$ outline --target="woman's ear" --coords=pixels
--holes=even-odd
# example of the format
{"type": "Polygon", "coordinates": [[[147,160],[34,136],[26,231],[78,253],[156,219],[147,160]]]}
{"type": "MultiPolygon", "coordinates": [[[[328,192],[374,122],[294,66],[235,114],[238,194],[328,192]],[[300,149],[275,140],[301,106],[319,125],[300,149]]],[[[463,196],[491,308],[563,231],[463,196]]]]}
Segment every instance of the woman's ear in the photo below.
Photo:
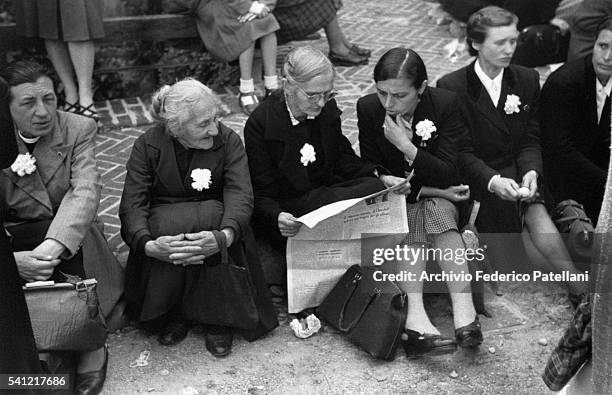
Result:
{"type": "Polygon", "coordinates": [[[421,96],[424,92],[427,86],[428,82],[428,80],[424,80],[421,85],[418,89],[418,93],[417,94],[420,99],[421,96]]]}

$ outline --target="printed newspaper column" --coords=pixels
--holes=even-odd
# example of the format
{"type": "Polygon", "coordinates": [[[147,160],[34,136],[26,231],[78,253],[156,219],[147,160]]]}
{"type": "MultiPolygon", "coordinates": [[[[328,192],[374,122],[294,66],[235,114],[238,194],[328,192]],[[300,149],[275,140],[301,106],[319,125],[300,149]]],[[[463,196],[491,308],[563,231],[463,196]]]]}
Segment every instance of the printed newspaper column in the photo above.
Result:
{"type": "Polygon", "coordinates": [[[304,224],[296,236],[289,238],[287,245],[287,269],[288,309],[289,313],[296,313],[308,308],[316,307],[321,303],[347,269],[354,264],[361,264],[361,247],[362,237],[374,234],[404,234],[408,232],[405,196],[392,192],[400,186],[392,188],[362,198],[340,201],[320,208],[297,219],[304,224]]]}

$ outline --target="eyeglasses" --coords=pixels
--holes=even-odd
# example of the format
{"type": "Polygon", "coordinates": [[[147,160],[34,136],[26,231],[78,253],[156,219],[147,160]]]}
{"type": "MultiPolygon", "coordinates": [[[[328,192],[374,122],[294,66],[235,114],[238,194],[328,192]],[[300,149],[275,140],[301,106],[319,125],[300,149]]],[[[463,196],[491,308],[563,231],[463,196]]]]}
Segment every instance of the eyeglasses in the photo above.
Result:
{"type": "Polygon", "coordinates": [[[333,99],[337,96],[338,92],[334,90],[331,90],[326,92],[309,94],[302,88],[297,84],[294,84],[306,97],[309,102],[314,104],[318,103],[322,98],[325,103],[326,103],[333,99]]]}

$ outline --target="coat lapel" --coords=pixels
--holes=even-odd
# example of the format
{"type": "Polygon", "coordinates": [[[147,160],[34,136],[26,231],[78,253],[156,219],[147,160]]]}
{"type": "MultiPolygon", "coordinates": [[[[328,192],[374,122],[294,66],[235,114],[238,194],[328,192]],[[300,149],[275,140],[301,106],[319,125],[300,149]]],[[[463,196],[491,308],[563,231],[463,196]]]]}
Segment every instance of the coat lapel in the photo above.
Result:
{"type": "MultiPolygon", "coordinates": [[[[219,134],[213,138],[213,146],[208,150],[195,150],[186,175],[186,179],[183,181],[183,185],[191,185],[192,181],[191,174],[194,169],[208,169],[214,177],[216,168],[224,163],[224,150],[222,149],[224,145],[220,134],[219,134]]],[[[220,127],[225,127],[221,125],[220,127]]]]}
{"type": "MultiPolygon", "coordinates": [[[[468,92],[471,98],[475,102],[477,110],[495,126],[506,133],[510,132],[502,116],[498,110],[494,105],[488,93],[474,70],[474,62],[468,66],[466,71],[467,85],[468,92]]],[[[503,107],[506,97],[504,94],[504,81],[502,81],[502,90],[499,101],[503,107]]],[[[504,80],[505,80],[508,73],[508,68],[504,73],[504,80]]]]}
{"type": "Polygon", "coordinates": [[[37,165],[43,184],[47,185],[61,166],[63,165],[71,149],[71,146],[64,143],[63,137],[60,131],[64,128],[59,124],[62,118],[58,117],[58,125],[51,134],[44,136],[39,140],[34,149],[33,154],[37,161],[37,165]]]}
{"type": "Polygon", "coordinates": [[[265,139],[279,141],[284,144],[284,149],[278,164],[279,171],[288,180],[292,183],[294,188],[299,191],[310,189],[310,181],[308,175],[307,168],[300,163],[300,150],[306,141],[305,136],[294,133],[294,128],[291,123],[289,115],[284,99],[284,93],[281,91],[271,96],[268,100],[274,100],[274,104],[268,107],[265,130],[265,139]]]}
{"type": "MultiPolygon", "coordinates": [[[[585,77],[586,91],[587,92],[585,100],[586,106],[584,107],[585,117],[592,125],[596,126],[600,123],[597,117],[597,106],[596,83],[596,75],[593,67],[591,61],[591,56],[589,56],[585,73],[585,77]]],[[[585,130],[589,128],[586,126],[585,130]]]]}

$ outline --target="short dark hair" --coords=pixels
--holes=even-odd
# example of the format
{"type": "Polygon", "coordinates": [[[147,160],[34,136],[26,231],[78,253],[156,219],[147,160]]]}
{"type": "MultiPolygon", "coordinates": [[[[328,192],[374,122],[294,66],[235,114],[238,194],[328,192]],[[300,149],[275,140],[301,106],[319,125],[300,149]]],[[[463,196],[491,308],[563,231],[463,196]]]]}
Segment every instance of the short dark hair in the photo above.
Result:
{"type": "Polygon", "coordinates": [[[29,60],[20,60],[8,64],[0,73],[0,78],[4,79],[9,88],[25,83],[35,83],[40,77],[47,77],[53,82],[49,68],[37,62],[29,60]]]}
{"type": "Polygon", "coordinates": [[[607,17],[607,18],[600,22],[598,26],[597,27],[595,37],[596,41],[598,39],[600,34],[603,30],[607,30],[612,32],[612,17],[607,17]]]}
{"type": "Polygon", "coordinates": [[[469,55],[478,56],[478,51],[473,48],[472,43],[476,43],[480,44],[485,41],[488,29],[492,27],[509,26],[518,23],[518,17],[513,13],[507,10],[497,6],[487,6],[475,12],[469,17],[466,28],[466,32],[469,55]]]}
{"type": "Polygon", "coordinates": [[[421,58],[414,50],[407,48],[398,47],[388,50],[379,60],[374,69],[374,82],[384,81],[390,79],[406,79],[410,80],[415,88],[419,89],[424,81],[428,79],[425,64],[421,58]]]}

